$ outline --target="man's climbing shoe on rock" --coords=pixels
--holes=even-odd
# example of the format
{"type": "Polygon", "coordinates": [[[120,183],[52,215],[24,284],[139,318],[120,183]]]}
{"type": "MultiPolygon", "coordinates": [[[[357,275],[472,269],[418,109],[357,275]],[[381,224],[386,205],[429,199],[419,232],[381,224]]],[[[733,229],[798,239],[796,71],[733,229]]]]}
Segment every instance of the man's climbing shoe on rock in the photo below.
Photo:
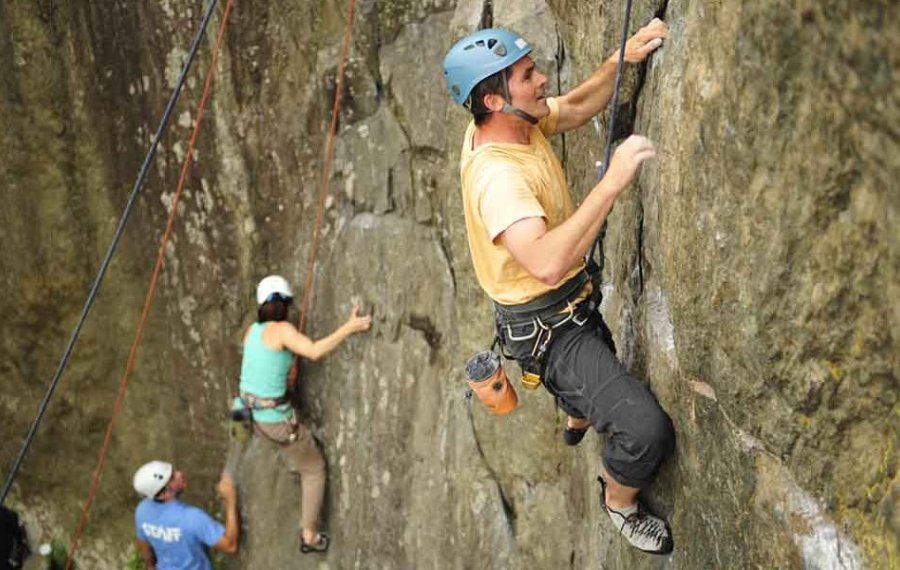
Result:
{"type": "Polygon", "coordinates": [[[626,509],[613,509],[607,506],[605,498],[606,482],[602,477],[597,477],[601,484],[600,499],[601,504],[608,513],[616,528],[626,539],[633,546],[641,551],[653,554],[669,554],[673,549],[674,543],[668,526],[664,520],[650,513],[643,504],[638,501],[635,505],[626,509]]]}
{"type": "Polygon", "coordinates": [[[318,532],[316,542],[310,543],[305,542],[301,532],[300,543],[300,552],[303,553],[324,552],[328,550],[330,539],[328,535],[323,532],[318,532]]]}
{"type": "Polygon", "coordinates": [[[581,442],[590,426],[580,429],[573,428],[566,426],[563,432],[563,439],[568,446],[577,446],[581,442]]]}

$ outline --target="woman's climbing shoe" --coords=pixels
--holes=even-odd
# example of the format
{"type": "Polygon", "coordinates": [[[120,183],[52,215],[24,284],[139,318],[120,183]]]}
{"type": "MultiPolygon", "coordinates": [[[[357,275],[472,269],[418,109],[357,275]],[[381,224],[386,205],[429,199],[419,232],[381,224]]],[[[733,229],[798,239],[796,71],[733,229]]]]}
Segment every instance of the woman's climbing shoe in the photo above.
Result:
{"type": "Polygon", "coordinates": [[[589,428],[589,426],[581,429],[577,429],[566,426],[563,432],[563,439],[568,446],[577,446],[581,442],[589,428]]]}
{"type": "Polygon", "coordinates": [[[324,552],[328,550],[330,539],[328,535],[322,531],[317,534],[317,541],[313,543],[308,543],[304,541],[302,533],[300,539],[300,552],[303,553],[324,552]]]}

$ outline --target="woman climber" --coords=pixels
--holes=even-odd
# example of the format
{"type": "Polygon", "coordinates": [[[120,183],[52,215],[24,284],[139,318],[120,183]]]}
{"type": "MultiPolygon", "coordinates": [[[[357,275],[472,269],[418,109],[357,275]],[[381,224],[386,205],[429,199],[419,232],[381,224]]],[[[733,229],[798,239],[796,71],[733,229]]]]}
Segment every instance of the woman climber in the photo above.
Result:
{"type": "Polygon", "coordinates": [[[280,445],[280,452],[290,469],[300,474],[302,491],[300,552],[324,552],[329,547],[329,536],[318,529],[318,519],[324,496],[326,475],[325,462],[309,429],[298,421],[292,407],[286,398],[288,374],[295,354],[315,361],[329,353],[352,334],[368,330],[371,325],[371,317],[359,315],[359,306],[354,306],[347,321],[325,338],[315,341],[302,334],[287,318],[293,297],[289,283],[282,276],[272,275],[263,279],[258,285],[256,295],[258,305],[257,320],[245,333],[243,341],[243,355],[240,384],[240,396],[244,407],[250,409],[256,432],[280,445]]]}

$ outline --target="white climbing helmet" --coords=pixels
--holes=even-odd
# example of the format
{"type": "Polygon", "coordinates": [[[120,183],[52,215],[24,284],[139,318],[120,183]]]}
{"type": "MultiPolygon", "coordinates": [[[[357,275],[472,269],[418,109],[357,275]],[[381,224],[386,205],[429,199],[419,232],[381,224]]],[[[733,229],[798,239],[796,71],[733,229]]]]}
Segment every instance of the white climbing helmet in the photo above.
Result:
{"type": "Polygon", "coordinates": [[[278,275],[270,275],[261,280],[257,286],[256,297],[258,305],[262,305],[268,301],[272,300],[271,297],[276,294],[284,299],[291,299],[293,295],[290,285],[286,279],[278,275]]]}
{"type": "Polygon", "coordinates": [[[161,461],[152,461],[140,467],[136,472],[133,478],[133,486],[138,493],[146,497],[151,498],[155,497],[158,493],[166,487],[173,473],[173,465],[169,463],[161,461]]]}

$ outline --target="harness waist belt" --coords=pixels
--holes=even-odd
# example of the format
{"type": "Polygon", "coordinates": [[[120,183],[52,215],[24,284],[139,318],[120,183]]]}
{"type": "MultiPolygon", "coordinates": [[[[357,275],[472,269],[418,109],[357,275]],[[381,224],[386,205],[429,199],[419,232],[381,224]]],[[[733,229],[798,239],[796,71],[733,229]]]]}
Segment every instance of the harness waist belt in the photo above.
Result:
{"type": "Polygon", "coordinates": [[[274,398],[264,398],[258,397],[250,393],[241,393],[240,396],[247,406],[254,410],[272,409],[288,403],[288,401],[285,395],[274,398]]]}
{"type": "Polygon", "coordinates": [[[505,305],[494,302],[495,313],[499,324],[510,324],[537,317],[545,321],[558,315],[576,298],[590,278],[587,271],[583,270],[559,287],[523,304],[511,305],[505,305]]]}

